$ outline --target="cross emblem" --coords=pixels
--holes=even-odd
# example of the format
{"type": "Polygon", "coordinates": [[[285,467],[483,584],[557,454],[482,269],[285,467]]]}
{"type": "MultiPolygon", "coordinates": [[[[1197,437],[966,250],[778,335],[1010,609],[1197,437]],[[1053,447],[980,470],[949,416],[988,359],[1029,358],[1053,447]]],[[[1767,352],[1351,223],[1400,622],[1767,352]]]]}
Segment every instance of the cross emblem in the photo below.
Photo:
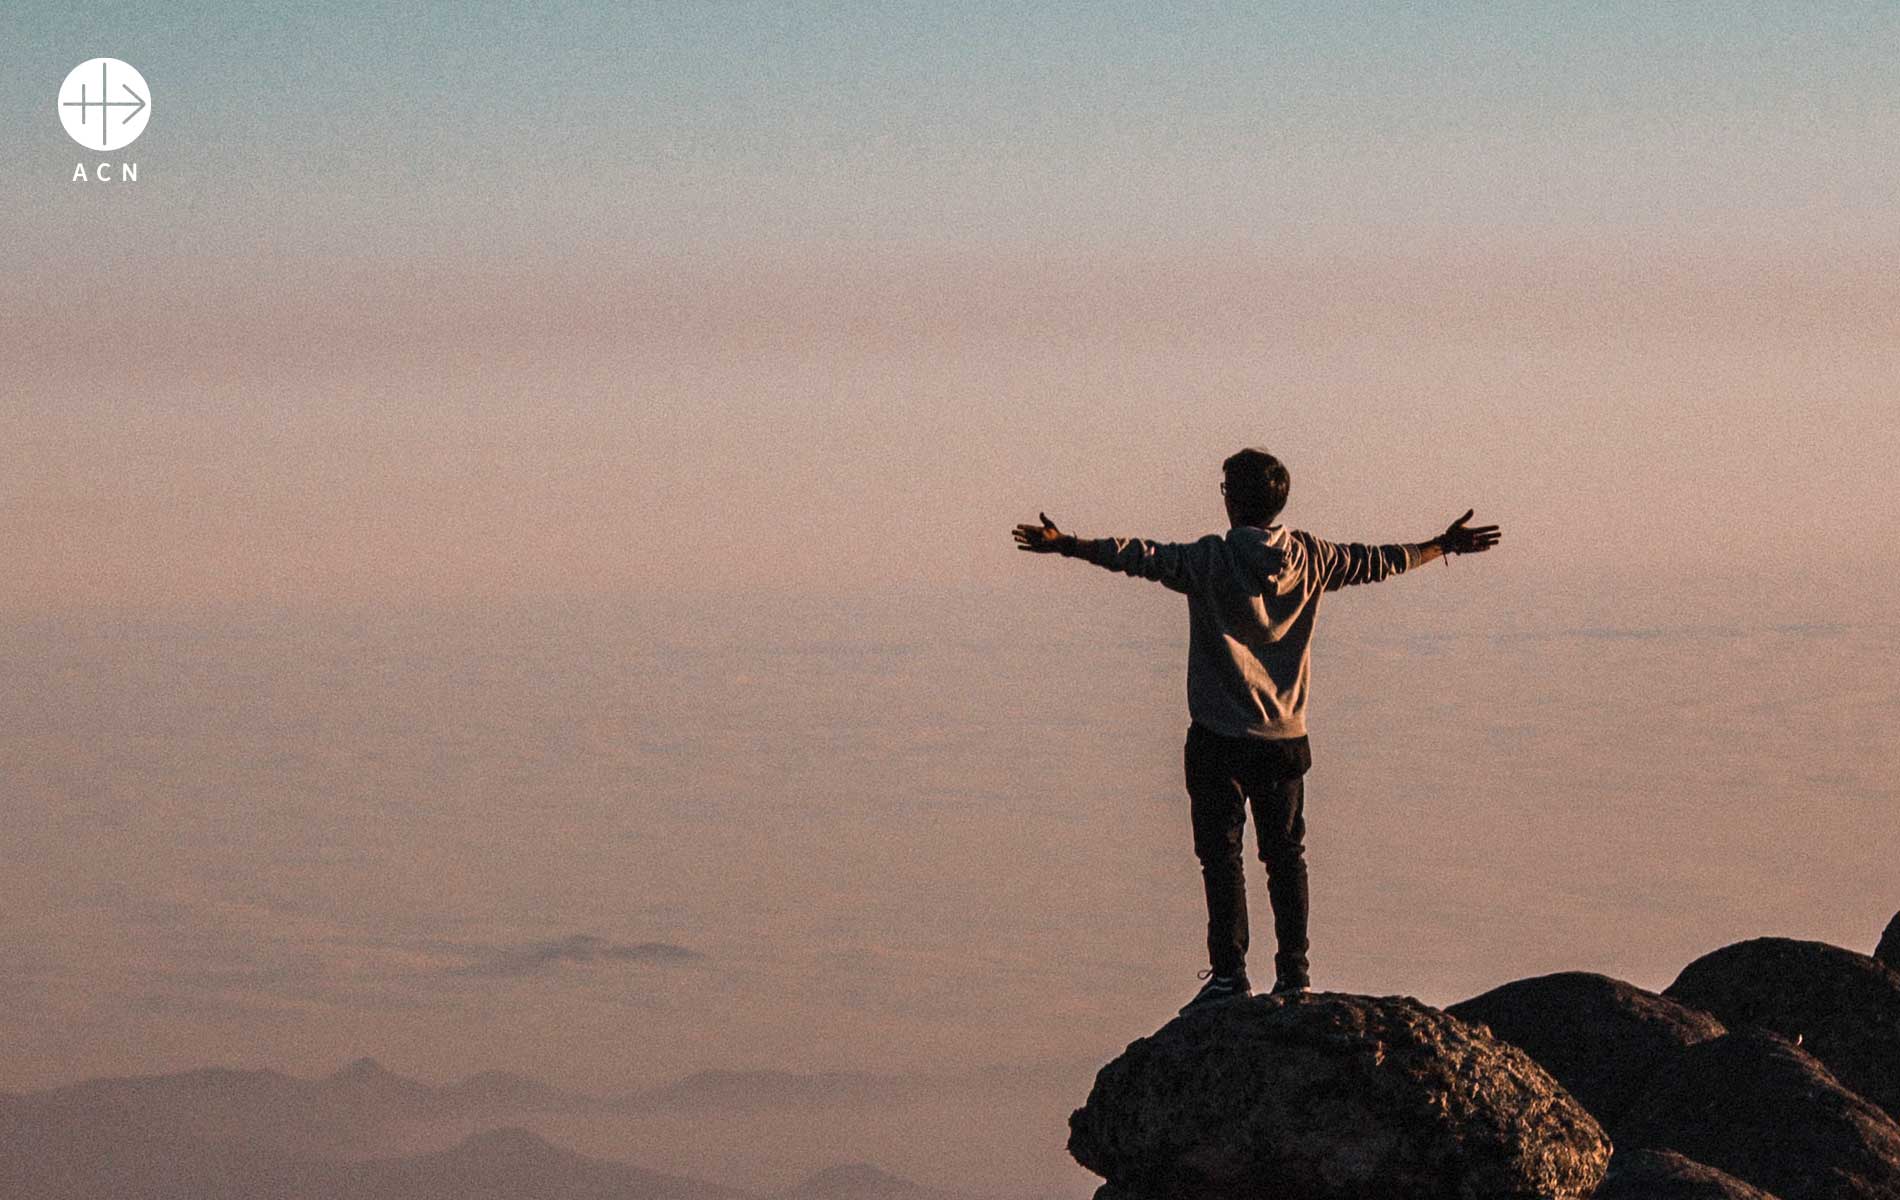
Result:
{"type": "Polygon", "coordinates": [[[149,114],[149,89],[135,68],[117,59],[101,58],[83,63],[69,74],[60,91],[59,105],[62,122],[70,135],[81,144],[103,150],[117,149],[137,139],[149,114]]]}

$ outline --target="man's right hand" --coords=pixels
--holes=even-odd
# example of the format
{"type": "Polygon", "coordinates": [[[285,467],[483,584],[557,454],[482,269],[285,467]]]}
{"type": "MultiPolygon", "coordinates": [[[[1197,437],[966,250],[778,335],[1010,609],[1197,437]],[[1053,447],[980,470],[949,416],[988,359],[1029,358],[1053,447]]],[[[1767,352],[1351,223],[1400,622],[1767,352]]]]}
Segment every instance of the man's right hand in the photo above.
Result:
{"type": "Polygon", "coordinates": [[[1074,539],[1069,535],[1063,534],[1045,514],[1039,514],[1042,525],[1018,524],[1011,533],[1019,550],[1040,553],[1055,553],[1061,550],[1065,541],[1072,543],[1074,539]]]}

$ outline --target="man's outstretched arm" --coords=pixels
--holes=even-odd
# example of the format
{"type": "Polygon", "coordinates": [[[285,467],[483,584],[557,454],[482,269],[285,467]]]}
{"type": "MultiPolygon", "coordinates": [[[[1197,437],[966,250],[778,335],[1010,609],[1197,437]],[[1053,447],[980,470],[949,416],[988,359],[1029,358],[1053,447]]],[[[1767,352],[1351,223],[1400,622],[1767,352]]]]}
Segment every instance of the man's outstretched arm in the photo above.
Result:
{"type": "Polygon", "coordinates": [[[1039,514],[1042,525],[1020,524],[1011,532],[1018,549],[1034,553],[1053,553],[1082,559],[1111,570],[1162,583],[1173,590],[1184,592],[1191,590],[1198,560],[1194,544],[1162,543],[1130,538],[1081,539],[1059,530],[1045,514],[1039,514]]]}
{"type": "Polygon", "coordinates": [[[1441,534],[1424,542],[1382,545],[1325,542],[1313,539],[1321,559],[1321,574],[1326,590],[1378,581],[1447,555],[1477,553],[1490,549],[1501,540],[1501,529],[1495,525],[1467,527],[1476,510],[1469,510],[1441,534]]]}

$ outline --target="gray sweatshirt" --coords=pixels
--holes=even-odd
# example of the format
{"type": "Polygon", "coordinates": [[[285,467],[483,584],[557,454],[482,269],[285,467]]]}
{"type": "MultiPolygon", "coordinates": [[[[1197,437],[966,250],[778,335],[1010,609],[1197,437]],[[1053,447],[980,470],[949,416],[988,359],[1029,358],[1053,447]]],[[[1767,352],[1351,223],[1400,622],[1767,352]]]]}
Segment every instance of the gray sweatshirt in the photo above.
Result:
{"type": "Polygon", "coordinates": [[[1190,630],[1187,682],[1190,716],[1197,723],[1226,736],[1277,739],[1304,736],[1312,635],[1322,593],[1345,586],[1381,581],[1419,564],[1423,548],[1415,544],[1331,543],[1305,532],[1275,525],[1266,528],[1236,526],[1224,536],[1212,534],[1191,543],[1159,543],[1138,539],[1078,539],[1062,552],[1132,576],[1153,580],[1187,596],[1190,630]]]}

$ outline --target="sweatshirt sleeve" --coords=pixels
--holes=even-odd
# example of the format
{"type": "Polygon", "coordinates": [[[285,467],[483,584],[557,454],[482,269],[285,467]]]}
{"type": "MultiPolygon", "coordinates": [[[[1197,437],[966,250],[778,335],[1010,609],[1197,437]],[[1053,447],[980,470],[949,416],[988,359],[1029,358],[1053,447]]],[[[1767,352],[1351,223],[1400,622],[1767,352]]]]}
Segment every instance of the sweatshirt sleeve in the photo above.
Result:
{"type": "Polygon", "coordinates": [[[1421,552],[1416,544],[1382,544],[1334,543],[1307,534],[1318,574],[1327,592],[1344,587],[1382,581],[1418,565],[1421,552]]]}
{"type": "Polygon", "coordinates": [[[1077,539],[1069,556],[1079,558],[1110,570],[1161,583],[1172,590],[1185,594],[1191,593],[1206,577],[1210,541],[1219,542],[1217,535],[1192,543],[1162,543],[1136,538],[1077,539]]]}

